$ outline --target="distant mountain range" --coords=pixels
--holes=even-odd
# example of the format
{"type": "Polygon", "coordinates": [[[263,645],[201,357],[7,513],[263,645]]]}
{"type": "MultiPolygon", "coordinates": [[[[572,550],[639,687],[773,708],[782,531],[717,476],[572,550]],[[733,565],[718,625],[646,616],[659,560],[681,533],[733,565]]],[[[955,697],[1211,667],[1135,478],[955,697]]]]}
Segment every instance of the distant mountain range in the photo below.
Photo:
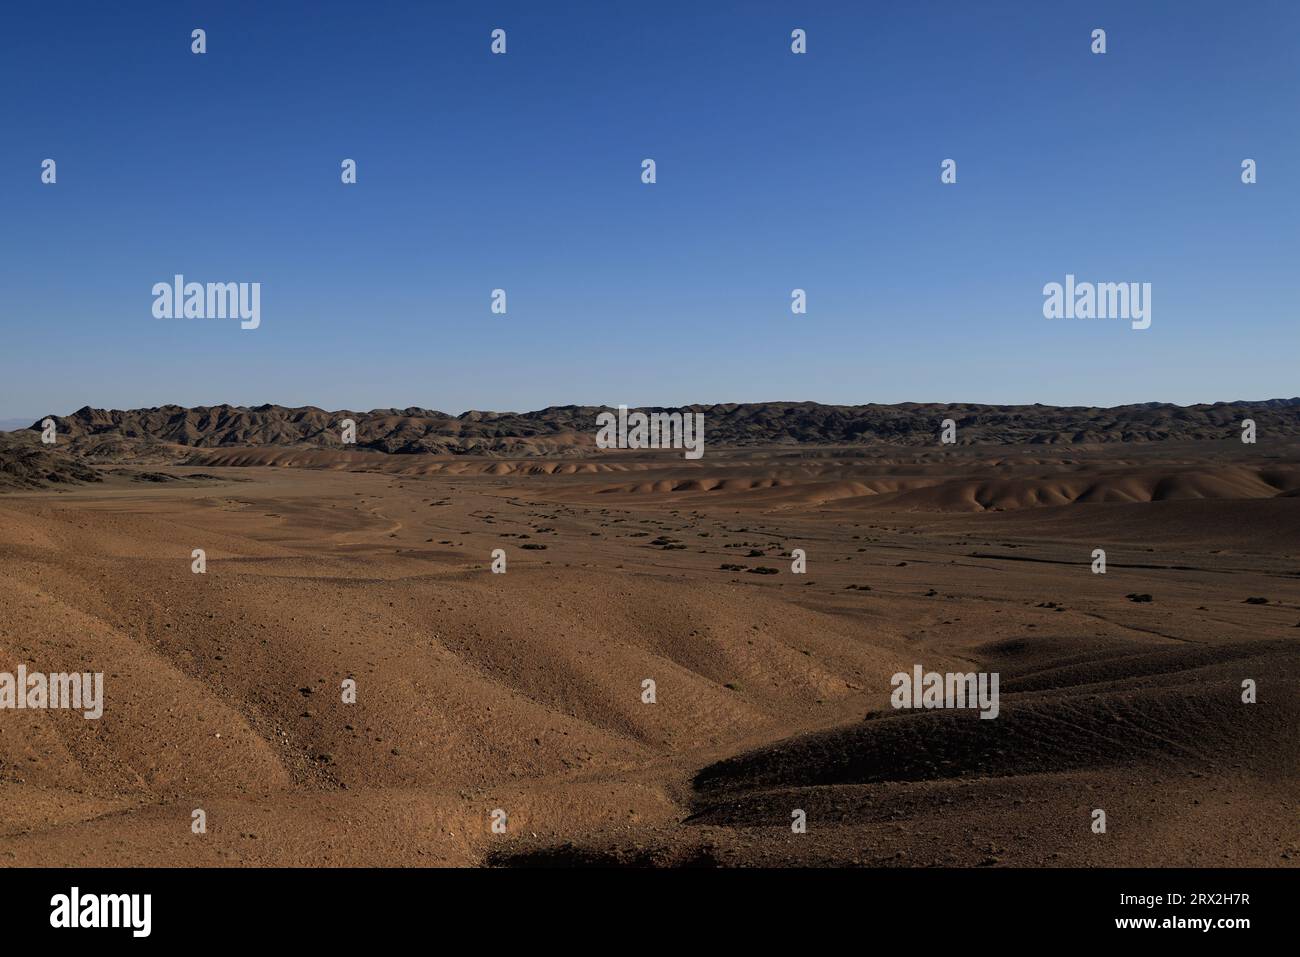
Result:
{"type": "MultiPolygon", "coordinates": [[[[314,407],[288,408],[277,405],[186,407],[172,406],[124,411],[83,408],[67,416],[54,416],[61,442],[76,455],[103,460],[119,458],[173,458],[182,450],[268,446],[342,449],[341,428],[344,419],[356,421],[356,448],[399,454],[514,456],[574,456],[595,452],[596,416],[609,406],[558,406],[525,413],[470,411],[457,416],[423,408],[327,411],[314,407]]],[[[1109,408],[922,403],[847,406],[800,402],[699,405],[642,411],[703,412],[708,447],[923,445],[936,444],[943,419],[955,420],[959,444],[1042,445],[1229,439],[1239,437],[1242,419],[1255,419],[1261,440],[1300,436],[1300,398],[1180,406],[1155,402],[1109,408]]]]}

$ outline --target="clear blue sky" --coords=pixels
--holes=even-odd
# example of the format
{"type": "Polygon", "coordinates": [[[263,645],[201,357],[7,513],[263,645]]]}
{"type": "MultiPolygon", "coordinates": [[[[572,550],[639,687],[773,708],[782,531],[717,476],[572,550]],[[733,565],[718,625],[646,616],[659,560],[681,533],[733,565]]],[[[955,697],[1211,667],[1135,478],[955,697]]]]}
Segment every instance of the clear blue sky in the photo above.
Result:
{"type": "Polygon", "coordinates": [[[1252,399],[1300,394],[1300,3],[1279,2],[849,2],[315,3],[9,3],[0,12],[0,417],[172,403],[525,410],[553,404],[657,404],[760,400],[1037,402],[1071,404],[1252,399]],[[1153,283],[1153,327],[1043,319],[1041,286],[1070,272],[1083,279],[1153,283]],[[262,282],[262,325],[153,319],[151,286],[179,272],[191,280],[262,282]],[[790,289],[808,290],[809,315],[790,315],[790,289]],[[508,30],[508,55],[489,55],[489,31],[508,30]],[[508,290],[508,316],[489,313],[492,288],[508,290]],[[808,55],[789,52],[791,28],[808,30],[808,55]],[[1241,185],[1240,161],[1258,160],[1259,184],[1241,185]],[[339,183],[342,159],[358,160],[359,184],[339,183]],[[940,185],[940,162],[958,160],[958,185],[940,185]],[[1107,29],[1109,53],[1089,53],[1092,28],[1107,29]],[[58,185],[39,183],[43,158],[58,160],[58,185]],[[190,54],[192,28],[208,30],[208,54],[190,54]],[[654,187],[639,182],[643,157],[659,164],[654,187]]]}

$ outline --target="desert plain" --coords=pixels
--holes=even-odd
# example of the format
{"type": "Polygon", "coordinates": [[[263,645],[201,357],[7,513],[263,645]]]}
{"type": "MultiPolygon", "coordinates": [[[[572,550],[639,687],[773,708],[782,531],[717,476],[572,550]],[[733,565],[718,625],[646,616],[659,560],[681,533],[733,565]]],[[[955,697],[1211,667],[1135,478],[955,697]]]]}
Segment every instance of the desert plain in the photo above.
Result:
{"type": "Polygon", "coordinates": [[[676,452],[573,449],[518,457],[256,444],[197,448],[144,464],[84,456],[58,481],[13,483],[0,497],[0,670],[103,671],[104,715],[96,721],[68,711],[0,710],[0,864],[11,866],[533,866],[1296,866],[1300,857],[1300,445],[1290,438],[1252,447],[1232,438],[1039,445],[784,445],[721,448],[692,463],[676,452]],[[915,668],[999,673],[1000,713],[892,708],[891,676],[915,668]],[[1094,573],[1094,549],[1105,551],[1106,573],[1094,573]]]}

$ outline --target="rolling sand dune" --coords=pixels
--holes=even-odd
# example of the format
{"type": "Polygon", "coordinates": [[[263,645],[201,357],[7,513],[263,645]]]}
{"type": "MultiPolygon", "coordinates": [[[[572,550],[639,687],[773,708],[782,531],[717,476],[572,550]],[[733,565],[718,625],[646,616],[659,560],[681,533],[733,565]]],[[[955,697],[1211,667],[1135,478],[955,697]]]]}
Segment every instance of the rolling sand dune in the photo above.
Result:
{"type": "Polygon", "coordinates": [[[1009,453],[1004,449],[749,449],[689,462],[670,454],[497,458],[278,446],[186,449],[182,465],[86,465],[86,457],[19,439],[6,472],[34,485],[0,495],[0,671],[104,671],[105,702],[99,721],[64,711],[0,711],[0,864],[477,864],[1294,865],[1300,858],[1300,705],[1300,458],[1289,445],[1198,454],[1183,442],[1009,453]],[[927,670],[1000,674],[1000,715],[891,708],[891,676],[920,664],[927,670]],[[1092,549],[1107,549],[1107,574],[1091,573],[1092,549]],[[1106,809],[1108,833],[1091,833],[1093,809],[1106,809]],[[806,551],[808,574],[792,573],[792,549],[806,551]],[[490,572],[493,549],[505,550],[507,574],[490,572]],[[808,833],[791,833],[793,810],[807,812],[808,833]],[[206,574],[191,572],[193,549],[206,550],[206,574]],[[1242,703],[1243,680],[1257,682],[1257,703],[1242,703]],[[190,830],[193,810],[206,812],[207,834],[190,830]],[[492,832],[490,813],[507,812],[506,834],[492,832]],[[344,680],[356,680],[356,703],[342,700],[344,680]]]}
{"type": "MultiPolygon", "coordinates": [[[[1188,499],[1250,499],[1300,495],[1300,468],[1289,466],[1255,466],[1229,465],[1192,468],[1170,463],[1156,468],[1077,470],[1041,475],[998,478],[951,478],[932,467],[917,475],[874,474],[881,466],[868,461],[758,470],[736,462],[721,471],[695,463],[668,465],[664,456],[650,461],[614,454],[595,461],[499,461],[304,449],[243,449],[193,454],[184,463],[196,467],[239,467],[262,466],[381,472],[405,476],[458,476],[635,475],[634,479],[617,483],[601,482],[569,496],[584,499],[591,493],[616,496],[708,493],[710,497],[731,500],[741,493],[762,493],[752,505],[810,506],[843,499],[865,499],[855,504],[931,510],[1001,510],[1080,503],[1158,502],[1188,499]]],[[[1007,469],[1008,463],[964,462],[962,470],[1007,469]]],[[[1036,461],[1015,464],[1019,470],[1045,464],[1036,461]]],[[[884,470],[894,472],[892,460],[884,470]]]]}

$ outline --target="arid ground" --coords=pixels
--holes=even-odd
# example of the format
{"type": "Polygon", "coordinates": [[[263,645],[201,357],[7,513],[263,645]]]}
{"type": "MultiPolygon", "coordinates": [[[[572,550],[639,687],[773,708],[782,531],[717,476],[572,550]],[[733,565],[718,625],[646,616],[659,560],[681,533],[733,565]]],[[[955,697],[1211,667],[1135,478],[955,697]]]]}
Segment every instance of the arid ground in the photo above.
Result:
{"type": "Polygon", "coordinates": [[[0,865],[525,865],[534,863],[925,866],[1210,865],[1296,866],[1300,846],[1300,449],[1272,446],[1267,455],[1229,440],[1025,448],[732,450],[687,463],[679,453],[595,453],[550,460],[264,448],[201,450],[186,465],[96,466],[104,481],[0,494],[0,670],[105,671],[103,719],[56,711],[0,711],[0,865]],[[931,671],[997,671],[1001,712],[893,710],[890,677],[919,664],[931,671]],[[806,551],[807,573],[793,574],[789,553],[806,551]],[[191,571],[193,549],[206,550],[206,574],[191,571]],[[807,833],[791,832],[793,810],[806,811],[807,833]],[[506,552],[506,574],[489,570],[496,548],[506,552]],[[1106,574],[1091,571],[1095,548],[1106,550],[1106,574]],[[355,679],[356,704],[343,703],[340,686],[355,679]],[[506,833],[492,832],[493,810],[506,811],[506,833]],[[1244,680],[1257,683],[1257,702],[1242,703],[1244,680]],[[1093,833],[1093,810],[1106,811],[1106,833],[1093,833]],[[206,812],[207,833],[192,832],[194,810],[206,812]],[[655,703],[642,702],[643,680],[655,681],[655,703]]]}

